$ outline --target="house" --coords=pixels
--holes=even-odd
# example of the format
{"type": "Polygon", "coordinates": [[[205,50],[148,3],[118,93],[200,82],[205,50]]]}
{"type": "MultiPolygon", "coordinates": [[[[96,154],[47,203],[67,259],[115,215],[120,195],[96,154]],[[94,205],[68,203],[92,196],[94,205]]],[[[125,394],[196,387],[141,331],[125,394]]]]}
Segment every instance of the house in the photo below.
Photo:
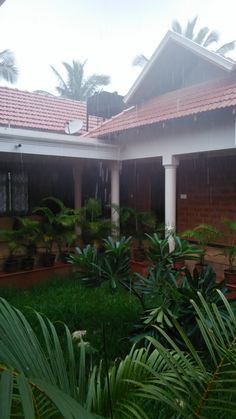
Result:
{"type": "MultiPolygon", "coordinates": [[[[63,199],[69,205],[81,206],[82,200],[90,196],[101,197],[103,202],[131,206],[143,211],[150,210],[156,213],[160,222],[164,221],[167,226],[181,231],[203,222],[217,225],[223,217],[236,218],[236,156],[235,152],[236,74],[236,63],[212,52],[169,30],[125,98],[126,110],[102,123],[101,119],[89,116],[86,128],[86,105],[79,102],[0,87],[0,202],[1,224],[5,224],[7,216],[18,213],[30,213],[31,208],[45,196],[53,195],[63,199]],[[65,134],[65,124],[70,120],[83,119],[85,128],[75,135],[65,134]]],[[[113,221],[118,223],[118,213],[112,212],[113,221]]]]}
{"type": "Polygon", "coordinates": [[[166,227],[175,228],[180,232],[193,227],[200,223],[208,223],[218,226],[223,218],[236,219],[236,156],[235,152],[236,140],[235,132],[236,104],[236,63],[204,48],[176,33],[168,32],[160,44],[125,98],[127,109],[84,135],[88,138],[99,138],[119,147],[119,159],[122,164],[121,183],[121,202],[139,209],[155,211],[161,221],[165,220],[166,227]]]}

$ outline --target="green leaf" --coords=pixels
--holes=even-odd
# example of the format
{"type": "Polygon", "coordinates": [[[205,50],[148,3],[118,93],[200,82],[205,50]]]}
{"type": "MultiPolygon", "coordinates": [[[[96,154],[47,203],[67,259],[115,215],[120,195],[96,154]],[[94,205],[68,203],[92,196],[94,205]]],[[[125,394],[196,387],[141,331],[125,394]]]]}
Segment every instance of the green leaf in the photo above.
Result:
{"type": "MultiPolygon", "coordinates": [[[[0,415],[1,419],[9,419],[10,417],[12,401],[13,393],[13,378],[12,371],[6,369],[1,373],[0,388],[0,415]]],[[[0,372],[1,370],[1,365],[0,367],[0,372]]]]}
{"type": "Polygon", "coordinates": [[[16,382],[18,386],[19,393],[21,401],[25,419],[35,419],[35,411],[33,403],[33,397],[32,390],[27,380],[24,376],[25,375],[17,375],[16,378],[16,382]]]}

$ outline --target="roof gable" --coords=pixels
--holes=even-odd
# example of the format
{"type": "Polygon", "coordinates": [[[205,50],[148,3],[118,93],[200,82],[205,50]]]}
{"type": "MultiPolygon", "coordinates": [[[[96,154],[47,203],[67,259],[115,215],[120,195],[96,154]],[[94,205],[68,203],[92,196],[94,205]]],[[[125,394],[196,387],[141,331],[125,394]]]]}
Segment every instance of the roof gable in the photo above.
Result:
{"type": "Polygon", "coordinates": [[[216,78],[221,78],[236,69],[236,64],[231,60],[212,52],[179,34],[168,31],[137,79],[129,91],[124,100],[127,105],[137,104],[155,96],[161,95],[168,92],[216,78]]]}

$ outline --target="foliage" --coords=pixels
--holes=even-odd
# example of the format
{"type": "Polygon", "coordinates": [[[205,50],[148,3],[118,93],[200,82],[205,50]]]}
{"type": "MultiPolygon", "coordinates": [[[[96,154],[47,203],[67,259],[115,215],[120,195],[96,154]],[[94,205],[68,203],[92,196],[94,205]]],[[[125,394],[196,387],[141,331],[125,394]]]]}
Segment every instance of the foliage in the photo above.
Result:
{"type": "Polygon", "coordinates": [[[9,249],[10,256],[8,257],[13,258],[15,254],[16,254],[18,250],[22,249],[22,246],[19,240],[19,233],[17,230],[13,229],[9,229],[3,230],[4,229],[0,230],[0,239],[8,243],[7,244],[9,249]]]}
{"type": "Polygon", "coordinates": [[[70,249],[71,245],[75,243],[76,239],[75,226],[80,222],[81,218],[81,214],[80,210],[73,209],[65,207],[62,201],[56,198],[52,197],[48,197],[43,199],[43,203],[49,202],[49,206],[39,206],[34,208],[33,213],[41,214],[44,218],[42,222],[40,231],[41,235],[41,239],[43,242],[47,252],[51,254],[53,243],[56,242],[58,249],[59,255],[61,255],[63,247],[66,247],[67,252],[70,249]],[[56,208],[52,209],[53,205],[56,208]]]}
{"type": "Polygon", "coordinates": [[[108,239],[104,239],[104,246],[105,252],[101,259],[103,260],[102,267],[102,274],[104,278],[109,281],[111,289],[114,293],[117,287],[117,283],[120,282],[124,286],[129,286],[130,262],[130,242],[131,238],[126,238],[122,236],[120,240],[116,240],[112,237],[108,237],[108,239]]]}
{"type": "Polygon", "coordinates": [[[236,242],[235,244],[236,238],[236,221],[232,220],[224,220],[223,222],[227,227],[228,229],[226,237],[231,241],[231,245],[229,246],[224,247],[221,254],[222,256],[222,254],[227,258],[228,262],[229,269],[231,272],[235,270],[236,250],[236,242]]]}
{"type": "Polygon", "coordinates": [[[14,83],[17,81],[18,75],[18,70],[15,64],[15,58],[13,53],[8,49],[5,50],[1,52],[0,53],[0,79],[2,79],[10,83],[14,83]]]}
{"type": "Polygon", "coordinates": [[[156,333],[155,324],[161,327],[177,341],[177,337],[173,328],[173,322],[176,318],[187,335],[195,343],[196,347],[202,350],[202,342],[197,322],[196,323],[193,307],[189,300],[199,303],[199,291],[207,302],[216,304],[219,310],[222,310],[222,301],[219,296],[215,291],[219,289],[226,293],[225,282],[216,283],[216,274],[209,265],[200,272],[195,269],[192,275],[189,270],[185,269],[180,274],[171,270],[171,269],[163,271],[160,269],[150,271],[148,278],[137,275],[136,282],[136,287],[137,291],[145,296],[150,296],[147,300],[146,304],[150,307],[144,314],[141,319],[141,324],[136,325],[133,334],[135,340],[148,334],[157,336],[156,333]]]}
{"type": "Polygon", "coordinates": [[[154,265],[162,266],[163,270],[169,267],[174,267],[175,262],[186,260],[196,260],[198,256],[196,256],[202,253],[201,249],[200,251],[197,247],[188,243],[188,241],[182,239],[176,235],[170,235],[163,239],[156,233],[152,235],[146,234],[149,244],[148,256],[154,265]],[[170,242],[171,240],[173,249],[170,248],[170,242]]]}
{"type": "MultiPolygon", "coordinates": [[[[178,20],[173,20],[171,27],[172,31],[178,33],[200,45],[206,48],[219,41],[219,33],[216,31],[212,31],[207,27],[202,27],[195,35],[195,27],[197,22],[198,16],[195,16],[193,19],[188,21],[185,28],[182,27],[178,20]]],[[[236,41],[234,40],[219,47],[215,52],[224,56],[227,53],[235,49],[236,41]]],[[[142,54],[139,54],[134,58],[133,63],[134,66],[138,66],[143,68],[149,61],[147,57],[142,54]]]]}
{"type": "Polygon", "coordinates": [[[38,241],[39,231],[39,222],[30,218],[15,217],[15,225],[13,229],[3,230],[0,231],[0,237],[7,242],[9,249],[10,253],[10,257],[17,253],[17,251],[22,250],[26,250],[27,256],[32,257],[36,251],[36,245],[38,241]]]}
{"type": "Polygon", "coordinates": [[[69,256],[69,262],[78,267],[78,277],[86,284],[96,286],[101,284],[101,282],[108,280],[112,291],[116,290],[118,281],[124,286],[128,281],[129,273],[130,251],[130,238],[123,237],[119,240],[116,240],[109,236],[108,239],[103,239],[104,247],[104,253],[99,253],[95,246],[87,245],[82,251],[80,248],[76,248],[77,254],[69,256]]]}
{"type": "Polygon", "coordinates": [[[21,245],[26,251],[27,257],[31,257],[36,253],[37,245],[39,238],[39,221],[34,219],[28,218],[15,217],[19,224],[17,229],[16,230],[18,233],[18,237],[19,245],[21,245]]]}
{"type": "MultiPolygon", "coordinates": [[[[198,44],[206,48],[215,43],[219,41],[219,36],[218,32],[214,31],[210,31],[209,27],[204,27],[199,30],[197,34],[195,34],[195,27],[197,22],[198,16],[195,16],[192,21],[188,21],[186,27],[182,28],[179,22],[175,19],[172,23],[172,30],[186,37],[187,38],[192,40],[198,44]]],[[[217,53],[223,55],[228,52],[233,50],[235,47],[235,40],[222,46],[215,51],[217,53]]]]}
{"type": "Polygon", "coordinates": [[[106,281],[98,287],[89,288],[82,285],[81,282],[75,279],[75,274],[69,274],[64,279],[59,276],[49,279],[43,284],[35,286],[30,290],[1,289],[1,296],[5,298],[24,313],[30,321],[41,341],[41,332],[36,321],[34,313],[35,310],[48,317],[55,324],[58,333],[64,340],[62,322],[66,323],[71,331],[80,330],[86,330],[88,339],[92,346],[98,350],[98,354],[93,355],[97,360],[102,354],[103,339],[102,336],[102,327],[104,326],[106,332],[107,350],[107,356],[109,361],[118,357],[124,356],[130,350],[130,343],[128,339],[129,332],[133,324],[141,312],[140,305],[132,294],[128,293],[122,288],[118,286],[116,293],[112,294],[109,292],[110,284],[106,281]]]}
{"type": "Polygon", "coordinates": [[[204,257],[206,253],[206,246],[216,240],[220,233],[214,226],[207,224],[200,224],[191,230],[187,230],[181,234],[183,235],[181,236],[195,239],[198,243],[201,249],[202,249],[202,253],[200,257],[200,262],[203,266],[204,264],[204,257]]]}
{"type": "Polygon", "coordinates": [[[141,242],[145,237],[145,233],[151,233],[155,231],[156,227],[156,219],[155,215],[150,212],[139,211],[133,208],[129,207],[121,207],[113,204],[112,206],[114,210],[118,212],[120,221],[120,229],[122,234],[128,235],[132,236],[137,239],[141,242]]]}
{"type": "Polygon", "coordinates": [[[169,351],[157,340],[149,338],[151,344],[147,349],[134,347],[123,360],[118,360],[108,369],[101,363],[86,374],[86,360],[85,345],[82,338],[79,347],[79,360],[77,366],[74,346],[69,330],[65,326],[67,361],[63,352],[56,330],[51,322],[43,319],[40,314],[36,314],[44,337],[44,345],[40,345],[36,335],[22,313],[11,308],[5,300],[1,299],[0,306],[0,348],[1,366],[0,370],[1,400],[4,400],[5,417],[9,419],[16,409],[18,417],[34,417],[46,418],[51,417],[78,418],[93,418],[92,412],[104,417],[148,419],[147,411],[155,404],[155,418],[160,419],[164,417],[181,418],[197,417],[202,419],[215,417],[226,418],[234,417],[236,410],[235,394],[236,350],[236,317],[229,304],[222,294],[218,292],[227,313],[224,319],[215,304],[208,304],[199,292],[199,302],[192,301],[201,335],[205,343],[206,352],[202,358],[176,321],[173,324],[187,347],[184,353],[160,326],[155,326],[169,346],[169,351]]]}
{"type": "Polygon", "coordinates": [[[83,216],[81,222],[83,239],[86,243],[88,240],[92,241],[96,240],[100,240],[107,236],[111,233],[112,225],[111,221],[107,219],[102,219],[102,209],[101,202],[91,197],[85,204],[82,210],[83,216]]]}
{"type": "Polygon", "coordinates": [[[106,75],[100,74],[94,74],[85,79],[84,72],[86,61],[82,62],[73,60],[71,65],[66,62],[62,62],[63,66],[66,71],[66,79],[62,77],[58,71],[51,65],[51,68],[58,79],[59,84],[56,88],[59,94],[64,97],[71,99],[78,100],[85,100],[96,92],[102,87],[108,85],[110,82],[110,77],[106,75]]]}
{"type": "MultiPolygon", "coordinates": [[[[67,327],[65,329],[67,342],[66,347],[70,363],[67,367],[60,342],[53,324],[48,320],[44,321],[41,315],[37,314],[38,319],[44,337],[45,349],[41,346],[36,336],[22,313],[11,308],[5,300],[1,299],[0,308],[0,326],[1,330],[0,347],[0,351],[1,365],[0,369],[1,379],[1,404],[5,410],[4,417],[9,418],[15,413],[20,417],[38,417],[42,418],[55,417],[75,418],[79,417],[88,418],[94,417],[84,410],[79,402],[83,402],[82,395],[82,387],[77,391],[77,384],[75,364],[75,359],[71,335],[67,327]]],[[[83,367],[83,354],[81,354],[79,367],[82,381],[83,367]]]]}
{"type": "Polygon", "coordinates": [[[77,267],[76,271],[76,275],[78,279],[79,279],[85,284],[89,286],[97,286],[101,284],[102,280],[101,259],[98,252],[97,248],[89,244],[83,249],[76,247],[76,253],[68,256],[68,262],[72,264],[77,267]]]}

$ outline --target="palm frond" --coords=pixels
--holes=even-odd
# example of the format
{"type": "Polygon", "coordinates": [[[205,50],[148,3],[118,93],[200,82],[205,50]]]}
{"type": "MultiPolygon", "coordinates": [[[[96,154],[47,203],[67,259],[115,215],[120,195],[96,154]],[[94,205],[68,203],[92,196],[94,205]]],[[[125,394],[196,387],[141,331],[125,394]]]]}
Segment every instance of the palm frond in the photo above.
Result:
{"type": "Polygon", "coordinates": [[[236,41],[235,40],[225,44],[218,49],[217,48],[216,53],[223,55],[227,54],[226,53],[234,50],[236,45],[236,41]]]}
{"type": "Polygon", "coordinates": [[[83,62],[77,60],[73,60],[71,64],[67,62],[61,62],[66,71],[66,80],[61,76],[55,68],[51,66],[54,73],[58,78],[59,84],[56,88],[60,95],[71,99],[78,100],[86,100],[90,96],[97,91],[99,87],[104,86],[110,83],[110,77],[106,75],[95,74],[91,76],[86,79],[84,73],[84,68],[86,64],[87,60],[83,62]]]}
{"type": "Polygon", "coordinates": [[[204,27],[200,29],[196,36],[195,36],[193,40],[198,44],[201,45],[203,44],[206,37],[209,32],[209,28],[208,27],[204,27]]]}
{"type": "Polygon", "coordinates": [[[182,28],[179,22],[177,21],[179,20],[173,20],[171,24],[171,29],[175,32],[180,34],[184,33],[183,32],[182,28]]]}
{"type": "Polygon", "coordinates": [[[10,50],[7,49],[1,52],[0,53],[0,78],[1,78],[11,83],[15,83],[17,80],[19,71],[18,70],[15,64],[15,60],[14,55],[10,50]]]}
{"type": "Polygon", "coordinates": [[[188,22],[186,27],[184,31],[184,36],[190,39],[193,39],[194,37],[194,30],[197,22],[198,16],[196,16],[192,19],[194,20],[188,21],[188,22]]]}
{"type": "Polygon", "coordinates": [[[135,57],[132,62],[133,67],[134,66],[138,66],[142,68],[147,64],[149,60],[148,59],[147,57],[142,54],[140,54],[136,56],[135,57]]]}
{"type": "Polygon", "coordinates": [[[44,346],[41,345],[31,327],[21,312],[13,308],[4,300],[0,298],[0,401],[7,399],[4,403],[4,416],[8,419],[17,408],[18,417],[62,418],[71,419],[76,418],[90,419],[95,418],[89,411],[108,417],[112,413],[113,417],[146,419],[150,416],[146,412],[156,402],[155,418],[160,419],[164,417],[187,418],[235,417],[236,409],[235,395],[236,391],[236,318],[234,310],[221,292],[217,291],[225,308],[224,317],[215,304],[208,304],[199,292],[197,301],[192,301],[201,333],[206,345],[206,353],[199,354],[178,323],[174,321],[176,329],[186,344],[186,351],[182,351],[162,327],[155,326],[168,344],[168,349],[161,342],[149,337],[150,345],[146,348],[133,347],[124,360],[117,360],[108,371],[108,375],[104,374],[103,363],[93,369],[88,377],[85,373],[85,355],[83,341],[78,370],[80,376],[78,380],[76,369],[74,351],[70,332],[66,329],[65,355],[55,329],[51,322],[43,319],[38,313],[38,319],[42,331],[44,346]],[[110,408],[110,401],[112,401],[112,412],[110,408]]]}
{"type": "Polygon", "coordinates": [[[53,72],[56,76],[57,77],[59,82],[59,86],[56,87],[57,91],[63,96],[67,96],[65,95],[68,94],[68,88],[66,83],[63,78],[57,70],[52,66],[50,66],[53,72]]]}
{"type": "Polygon", "coordinates": [[[216,31],[211,31],[208,35],[203,44],[204,47],[206,48],[213,43],[214,43],[219,41],[219,33],[216,31]]]}
{"type": "Polygon", "coordinates": [[[8,391],[8,401],[7,410],[16,409],[16,404],[20,403],[20,408],[19,412],[22,411],[22,417],[36,417],[34,414],[36,406],[41,405],[41,418],[48,418],[45,412],[49,410],[54,413],[58,418],[58,412],[64,417],[69,419],[78,417],[91,419],[94,416],[90,414],[78,403],[78,397],[76,377],[76,369],[69,368],[71,374],[68,374],[67,364],[71,363],[74,368],[74,363],[72,339],[67,332],[67,341],[69,357],[65,360],[61,346],[55,328],[49,321],[45,322],[39,314],[37,315],[40,323],[45,343],[45,351],[41,346],[36,336],[25,318],[20,311],[11,308],[5,300],[0,299],[0,328],[1,332],[0,343],[0,357],[1,361],[0,372],[1,381],[0,386],[5,388],[5,396],[8,391]]]}
{"type": "Polygon", "coordinates": [[[86,99],[97,91],[98,91],[98,88],[101,87],[108,85],[110,82],[110,77],[107,75],[97,74],[93,74],[87,78],[83,84],[81,89],[82,95],[83,98],[86,99]]]}

